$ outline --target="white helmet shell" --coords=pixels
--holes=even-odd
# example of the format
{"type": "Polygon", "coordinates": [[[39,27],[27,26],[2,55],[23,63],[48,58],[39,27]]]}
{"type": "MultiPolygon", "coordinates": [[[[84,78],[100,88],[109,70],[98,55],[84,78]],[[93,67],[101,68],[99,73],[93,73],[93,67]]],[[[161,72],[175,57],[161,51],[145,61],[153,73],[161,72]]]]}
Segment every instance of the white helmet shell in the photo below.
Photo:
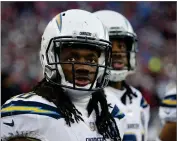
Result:
{"type": "Polygon", "coordinates": [[[117,12],[108,10],[101,10],[94,13],[93,14],[97,16],[103,23],[108,29],[109,31],[109,36],[110,38],[116,36],[127,36],[132,37],[133,41],[130,52],[130,56],[128,62],[129,60],[130,67],[126,70],[117,70],[111,69],[111,71],[110,80],[116,82],[120,81],[125,80],[127,75],[134,72],[136,67],[136,57],[137,41],[137,37],[135,32],[134,32],[132,27],[130,23],[124,16],[117,12]]]}
{"type": "MultiPolygon", "coordinates": [[[[98,18],[91,13],[86,11],[77,9],[72,9],[74,10],[69,10],[61,13],[55,16],[49,23],[45,29],[45,30],[42,36],[40,55],[40,59],[43,69],[43,73],[48,81],[50,81],[54,78],[56,77],[57,73],[58,72],[60,76],[61,82],[58,82],[58,84],[64,87],[70,88],[73,89],[73,84],[69,83],[65,78],[65,76],[62,68],[60,64],[60,61],[58,56],[56,57],[54,50],[54,46],[59,47],[60,47],[62,42],[76,42],[80,41],[88,43],[91,43],[95,45],[95,47],[98,47],[104,50],[106,47],[110,48],[110,54],[111,52],[111,44],[109,41],[108,31],[107,29],[98,18]]],[[[104,70],[108,71],[105,61],[108,61],[105,57],[105,53],[103,52],[99,58],[99,61],[98,65],[103,65],[106,67],[103,69],[99,69],[96,80],[92,86],[92,88],[96,88],[97,78],[103,75],[103,73],[105,78],[106,78],[106,74],[104,70]]],[[[76,88],[83,88],[87,91],[89,89],[91,84],[86,85],[88,86],[82,87],[74,86],[74,90],[76,88]]]]}

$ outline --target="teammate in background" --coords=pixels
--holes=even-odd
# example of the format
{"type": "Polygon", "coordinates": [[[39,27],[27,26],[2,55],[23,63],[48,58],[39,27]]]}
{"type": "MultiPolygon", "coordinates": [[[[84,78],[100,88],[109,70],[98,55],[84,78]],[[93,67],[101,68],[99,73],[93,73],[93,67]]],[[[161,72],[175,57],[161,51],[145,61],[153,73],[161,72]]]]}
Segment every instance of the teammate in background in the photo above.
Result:
{"type": "Polygon", "coordinates": [[[103,23],[108,28],[110,41],[112,42],[112,67],[109,85],[105,90],[106,94],[110,95],[114,95],[123,103],[124,107],[125,108],[121,109],[125,114],[127,118],[127,125],[126,132],[124,136],[123,141],[147,141],[149,116],[149,106],[139,91],[125,82],[126,76],[134,71],[135,71],[136,63],[137,41],[137,37],[131,25],[127,19],[122,15],[116,12],[107,10],[102,10],[94,13],[103,23]]]}
{"type": "Polygon", "coordinates": [[[176,106],[177,102],[176,97],[177,94],[176,89],[176,84],[174,83],[175,84],[170,83],[167,87],[165,95],[161,103],[161,105],[159,109],[159,115],[162,121],[163,127],[158,139],[156,140],[159,141],[176,141],[176,124],[177,120],[176,113],[176,106]]]}
{"type": "Polygon", "coordinates": [[[90,141],[97,140],[102,141],[106,139],[108,141],[121,141],[124,133],[124,125],[126,122],[124,115],[119,109],[123,109],[117,105],[120,102],[115,97],[110,95],[106,96],[103,89],[108,82],[109,69],[107,68],[111,66],[111,44],[109,41],[108,31],[99,19],[91,13],[83,10],[79,10],[75,9],[66,11],[59,14],[52,19],[47,26],[43,34],[42,38],[40,54],[40,60],[43,68],[44,78],[33,90],[34,91],[25,94],[21,94],[10,99],[2,106],[1,115],[1,135],[3,141],[29,141],[33,138],[43,141],[90,141]]]}

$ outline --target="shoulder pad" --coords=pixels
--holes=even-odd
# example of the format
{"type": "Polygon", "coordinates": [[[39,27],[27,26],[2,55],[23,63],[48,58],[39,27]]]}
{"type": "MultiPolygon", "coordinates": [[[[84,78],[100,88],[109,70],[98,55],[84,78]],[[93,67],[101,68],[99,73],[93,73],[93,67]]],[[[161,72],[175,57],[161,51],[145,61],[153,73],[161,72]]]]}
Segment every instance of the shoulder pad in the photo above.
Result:
{"type": "Polygon", "coordinates": [[[176,94],[171,94],[173,95],[168,95],[164,97],[161,103],[162,108],[163,107],[167,107],[176,108],[177,102],[176,98],[176,94]]]}
{"type": "Polygon", "coordinates": [[[57,109],[56,106],[43,98],[39,96],[34,93],[28,93],[24,94],[21,94],[14,97],[7,101],[1,108],[1,117],[11,116],[23,114],[33,114],[38,115],[49,116],[57,119],[61,117],[61,115],[59,114],[57,109]]]}
{"type": "Polygon", "coordinates": [[[142,96],[141,92],[137,89],[132,86],[130,86],[131,90],[136,94],[138,98],[141,98],[142,96]]]}
{"type": "Polygon", "coordinates": [[[124,106],[121,102],[116,96],[108,94],[109,95],[105,95],[107,96],[107,101],[110,105],[111,108],[109,109],[111,114],[114,118],[118,118],[120,120],[125,117],[125,115],[122,111],[121,109],[125,108],[124,107],[124,106]]]}
{"type": "Polygon", "coordinates": [[[118,118],[119,120],[125,117],[125,114],[122,112],[121,111],[117,106],[118,105],[114,105],[113,109],[112,110],[111,114],[114,118],[118,118]]]}
{"type": "Polygon", "coordinates": [[[140,100],[140,105],[143,109],[144,108],[148,107],[148,103],[147,102],[140,91],[135,88],[131,86],[130,88],[131,88],[133,92],[137,95],[139,100],[140,100]]]}

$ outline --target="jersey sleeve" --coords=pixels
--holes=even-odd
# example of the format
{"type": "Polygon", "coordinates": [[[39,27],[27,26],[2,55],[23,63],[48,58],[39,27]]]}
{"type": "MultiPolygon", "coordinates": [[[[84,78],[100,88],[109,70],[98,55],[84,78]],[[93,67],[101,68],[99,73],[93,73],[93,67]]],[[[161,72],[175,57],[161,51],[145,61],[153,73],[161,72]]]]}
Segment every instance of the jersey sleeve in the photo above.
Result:
{"type": "Polygon", "coordinates": [[[37,139],[42,140],[41,136],[38,129],[39,129],[38,120],[37,115],[29,115],[25,114],[27,115],[18,115],[3,117],[1,119],[1,139],[4,141],[11,138],[20,136],[21,137],[29,137],[37,139]]]}
{"type": "Polygon", "coordinates": [[[1,141],[8,141],[6,140],[15,137],[25,137],[37,139],[41,141],[71,141],[72,138],[74,140],[72,141],[76,141],[77,140],[70,136],[72,135],[65,129],[66,124],[65,124],[64,120],[57,120],[48,116],[39,115],[35,114],[36,115],[26,114],[21,114],[19,115],[3,117],[1,120],[1,141]]]}
{"type": "Polygon", "coordinates": [[[162,123],[164,123],[168,121],[175,122],[177,121],[176,116],[176,106],[177,102],[176,97],[176,88],[174,88],[169,90],[168,90],[161,102],[161,104],[159,110],[159,115],[162,121],[162,123]]]}
{"type": "Polygon", "coordinates": [[[47,119],[51,118],[55,119],[59,119],[61,117],[59,113],[57,111],[55,107],[50,104],[45,102],[45,100],[38,96],[33,93],[26,93],[28,94],[24,94],[18,95],[12,98],[5,103],[1,108],[1,136],[3,141],[8,140],[6,139],[16,137],[18,136],[35,138],[43,141],[47,141],[46,140],[43,136],[44,130],[45,125],[47,130],[46,118],[47,119]],[[44,117],[42,121],[41,120],[42,118],[40,117],[44,117]],[[41,122],[45,123],[41,125],[41,122]]]}

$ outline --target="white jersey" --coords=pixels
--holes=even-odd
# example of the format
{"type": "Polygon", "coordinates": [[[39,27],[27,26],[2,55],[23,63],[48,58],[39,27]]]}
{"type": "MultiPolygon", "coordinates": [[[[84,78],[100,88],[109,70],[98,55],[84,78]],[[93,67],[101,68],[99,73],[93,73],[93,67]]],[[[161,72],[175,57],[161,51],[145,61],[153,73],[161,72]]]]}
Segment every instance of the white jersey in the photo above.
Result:
{"type": "MultiPolygon", "coordinates": [[[[16,96],[9,100],[2,106],[1,115],[1,137],[4,139],[10,136],[18,136],[18,134],[26,134],[25,136],[36,138],[42,141],[103,141],[103,137],[97,131],[95,123],[95,115],[94,111],[88,118],[88,113],[86,109],[81,106],[77,106],[75,105],[78,110],[82,113],[82,117],[84,121],[80,121],[77,123],[73,123],[70,128],[66,123],[64,119],[57,110],[56,106],[52,103],[41,97],[33,93],[26,93],[28,94],[23,94],[16,96]]],[[[115,120],[117,124],[120,134],[121,138],[123,138],[125,128],[124,124],[126,123],[125,116],[119,109],[117,105],[117,101],[113,98],[111,96],[107,96],[108,103],[111,103],[112,108],[109,109],[115,120]]]]}
{"type": "MultiPolygon", "coordinates": [[[[123,109],[120,109],[125,113],[126,117],[127,124],[126,126],[126,130],[123,139],[123,141],[147,141],[148,130],[149,114],[149,106],[146,101],[143,97],[141,93],[136,89],[132,87],[130,87],[132,90],[137,96],[138,97],[132,97],[132,103],[130,103],[130,100],[127,96],[126,99],[126,105],[125,105],[122,103],[124,105],[123,109]]],[[[121,102],[121,98],[124,94],[126,90],[119,90],[112,87],[106,87],[104,92],[110,95],[115,95],[121,102]]]]}
{"type": "Polygon", "coordinates": [[[161,105],[159,109],[159,115],[161,119],[163,124],[168,121],[175,122],[177,121],[176,112],[176,107],[177,101],[176,97],[177,93],[176,91],[176,87],[175,87],[168,89],[161,103],[161,105]]]}

